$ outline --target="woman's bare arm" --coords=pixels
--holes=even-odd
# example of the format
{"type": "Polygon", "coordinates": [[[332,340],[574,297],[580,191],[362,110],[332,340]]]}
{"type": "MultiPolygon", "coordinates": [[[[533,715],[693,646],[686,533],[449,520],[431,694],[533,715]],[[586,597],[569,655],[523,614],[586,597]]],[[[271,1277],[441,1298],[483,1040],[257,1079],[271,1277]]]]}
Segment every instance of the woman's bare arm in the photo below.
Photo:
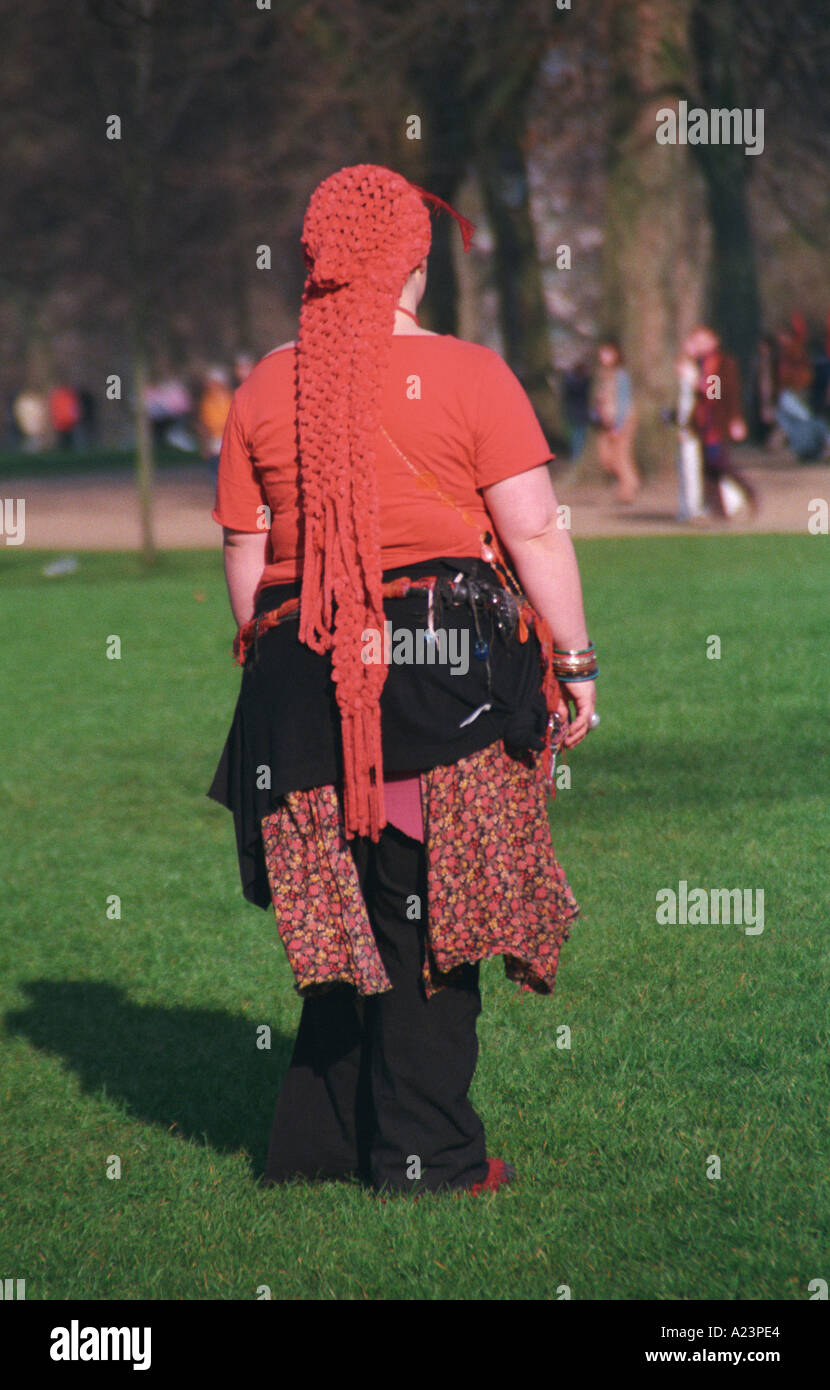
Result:
{"type": "Polygon", "coordinates": [[[225,573],[231,608],[238,627],[253,617],[254,605],[254,594],[266,562],[266,553],[269,536],[268,530],[257,533],[236,531],[223,527],[223,552],[225,573]]]}
{"type": "MultiPolygon", "coordinates": [[[[558,503],[546,464],[482,489],[485,502],[501,541],[508,550],[521,585],[531,603],[549,624],[557,647],[563,650],[582,650],[587,646],[588,638],[578,566],[569,531],[558,525],[558,503]]],[[[595,705],[595,683],[591,681],[560,683],[575,707],[566,744],[571,747],[585,737],[595,705]]],[[[570,716],[567,706],[560,713],[570,716]]]]}

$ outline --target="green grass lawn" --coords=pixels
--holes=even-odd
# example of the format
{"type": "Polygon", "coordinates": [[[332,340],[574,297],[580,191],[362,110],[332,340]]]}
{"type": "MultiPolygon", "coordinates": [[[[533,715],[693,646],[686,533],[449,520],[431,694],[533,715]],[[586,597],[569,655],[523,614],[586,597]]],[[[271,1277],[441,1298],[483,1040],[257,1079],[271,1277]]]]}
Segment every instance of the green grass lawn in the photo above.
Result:
{"type": "Polygon", "coordinates": [[[575,1299],[807,1299],[810,1280],[827,1277],[826,1036],[828,881],[828,538],[745,536],[584,542],[578,547],[593,637],[600,654],[601,728],[570,756],[572,788],[559,791],[552,814],[555,844],[581,906],[553,997],[518,996],[497,959],[484,966],[480,1061],[473,1092],[493,1152],[517,1164],[519,1182],[487,1199],[439,1196],[382,1203],[352,1183],[259,1188],[273,1108],[300,1007],[272,917],[241,899],[230,815],[205,796],[231,718],[240,674],[229,656],[233,628],[216,553],[166,553],[149,579],[133,555],[85,554],[74,576],[43,579],[44,555],[0,546],[2,760],[2,1117],[0,1278],[25,1278],[27,1299],[254,1299],[263,1284],[278,1298],[552,1299],[566,1285],[575,1299]],[[764,932],[748,936],[739,925],[657,925],[655,893],[684,879],[691,887],[764,889],[764,932]],[[108,635],[121,637],[121,661],[105,659],[108,635]],[[273,1028],[271,1051],[256,1048],[259,1024],[273,1028]],[[107,917],[108,895],[121,897],[121,920],[107,917]],[[721,659],[706,659],[709,636],[721,637],[721,659]],[[107,1178],[109,1156],[121,1157],[121,1179],[107,1178]],[[570,1049],[556,1046],[560,1026],[571,1029],[570,1049]],[[720,1158],[721,1178],[706,1177],[712,1154],[720,1158]]]}

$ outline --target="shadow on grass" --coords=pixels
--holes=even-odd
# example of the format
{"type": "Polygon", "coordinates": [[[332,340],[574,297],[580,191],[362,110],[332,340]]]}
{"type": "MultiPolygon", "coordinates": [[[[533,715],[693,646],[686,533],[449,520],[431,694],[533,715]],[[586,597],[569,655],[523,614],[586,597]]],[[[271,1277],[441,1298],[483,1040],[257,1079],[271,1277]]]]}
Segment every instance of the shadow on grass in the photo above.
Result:
{"type": "Polygon", "coordinates": [[[26,1037],[37,1050],[61,1057],[79,1078],[85,1094],[121,1099],[134,1117],[173,1132],[182,1139],[224,1152],[246,1151],[254,1178],[263,1173],[277,1093],[292,1052],[293,1039],[272,1029],[270,1050],[257,1048],[257,1027],[267,1019],[247,1020],[216,1010],[135,1004],[120,987],[104,982],[36,979],[21,984],[31,1001],[28,1007],[7,1013],[5,1021],[10,1033],[26,1037]]]}

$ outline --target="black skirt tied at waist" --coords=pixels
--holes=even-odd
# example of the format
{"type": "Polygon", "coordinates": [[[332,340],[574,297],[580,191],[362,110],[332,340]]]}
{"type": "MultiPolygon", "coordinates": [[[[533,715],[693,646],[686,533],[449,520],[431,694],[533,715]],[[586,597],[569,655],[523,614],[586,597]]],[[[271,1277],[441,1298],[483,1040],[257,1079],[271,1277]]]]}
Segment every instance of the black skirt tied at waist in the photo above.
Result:
{"type": "MultiPolygon", "coordinates": [[[[499,740],[516,753],[543,749],[548,713],[541,686],[542,660],[538,639],[531,628],[523,642],[515,605],[492,567],[477,557],[442,557],[384,571],[383,580],[437,578],[432,590],[412,588],[404,596],[384,599],[387,631],[377,637],[388,666],[380,703],[384,774],[413,773],[453,763],[499,740]]],[[[261,821],[287,792],[342,782],[342,755],[339,717],[329,655],[312,652],[299,638],[296,613],[260,633],[247,652],[234,716],[208,795],[233,812],[243,896],[265,909],[272,903],[261,840],[261,821]]],[[[300,595],[301,583],[297,582],[264,588],[257,598],[256,613],[265,613],[300,595]]]]}

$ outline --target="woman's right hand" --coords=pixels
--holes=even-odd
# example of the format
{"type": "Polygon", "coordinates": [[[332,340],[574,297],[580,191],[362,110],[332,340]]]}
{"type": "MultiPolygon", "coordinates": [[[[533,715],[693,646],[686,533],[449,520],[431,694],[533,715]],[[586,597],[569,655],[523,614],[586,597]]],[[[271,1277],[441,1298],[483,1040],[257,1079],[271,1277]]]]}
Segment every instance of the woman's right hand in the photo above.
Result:
{"type": "Polygon", "coordinates": [[[590,720],[596,708],[596,684],[594,680],[568,682],[560,680],[561,700],[557,711],[563,720],[567,720],[569,726],[563,745],[570,748],[582,741],[590,729],[590,720]]]}

